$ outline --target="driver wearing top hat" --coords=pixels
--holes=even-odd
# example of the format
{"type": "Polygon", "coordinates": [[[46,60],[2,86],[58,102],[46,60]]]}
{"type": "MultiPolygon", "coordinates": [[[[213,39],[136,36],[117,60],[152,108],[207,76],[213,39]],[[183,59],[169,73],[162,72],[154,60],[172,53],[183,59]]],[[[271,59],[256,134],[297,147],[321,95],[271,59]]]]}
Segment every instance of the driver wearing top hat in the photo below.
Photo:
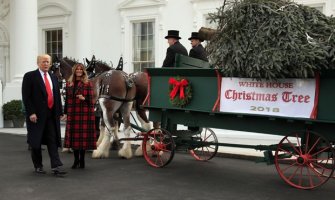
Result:
{"type": "Polygon", "coordinates": [[[174,67],[175,65],[175,57],[176,53],[188,56],[188,54],[186,49],[179,41],[180,38],[181,40],[181,37],[179,37],[179,31],[175,30],[168,30],[168,35],[164,38],[168,40],[169,47],[167,49],[166,56],[164,61],[162,67],[174,67]]]}
{"type": "Polygon", "coordinates": [[[191,41],[192,49],[190,51],[189,56],[195,58],[203,60],[207,62],[208,62],[207,54],[204,48],[201,43],[203,40],[198,36],[198,32],[192,32],[191,37],[187,39],[191,41]]]}

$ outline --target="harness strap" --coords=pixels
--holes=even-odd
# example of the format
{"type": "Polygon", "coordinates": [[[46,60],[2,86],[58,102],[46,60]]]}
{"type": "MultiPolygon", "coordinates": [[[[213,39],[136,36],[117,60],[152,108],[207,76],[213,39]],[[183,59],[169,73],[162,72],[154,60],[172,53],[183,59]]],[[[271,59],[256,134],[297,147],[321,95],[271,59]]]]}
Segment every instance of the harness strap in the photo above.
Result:
{"type": "Polygon", "coordinates": [[[99,98],[102,98],[114,100],[124,102],[130,102],[135,100],[135,98],[131,99],[120,98],[118,97],[106,95],[100,95],[99,98]]]}

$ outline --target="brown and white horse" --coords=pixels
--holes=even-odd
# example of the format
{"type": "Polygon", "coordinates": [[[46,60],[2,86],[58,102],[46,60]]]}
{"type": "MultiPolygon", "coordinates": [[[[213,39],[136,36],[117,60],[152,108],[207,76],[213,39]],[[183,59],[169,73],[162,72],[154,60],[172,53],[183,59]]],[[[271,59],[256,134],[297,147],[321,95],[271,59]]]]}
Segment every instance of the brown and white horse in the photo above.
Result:
{"type": "MultiPolygon", "coordinates": [[[[148,89],[148,81],[147,74],[143,72],[136,72],[134,73],[129,74],[129,76],[134,82],[136,86],[136,91],[135,104],[134,106],[136,111],[137,117],[137,118],[140,122],[142,128],[148,131],[152,128],[150,123],[146,114],[146,110],[141,106],[144,102],[147,95],[148,89]]],[[[91,61],[90,61],[86,59],[87,65],[87,71],[94,74],[99,75],[99,74],[109,70],[112,68],[105,63],[100,61],[97,61],[94,56],[93,56],[91,61]]],[[[141,145],[136,149],[135,154],[137,156],[141,156],[143,155],[142,148],[142,142],[141,145]]],[[[104,135],[103,136],[103,132],[102,131],[98,140],[98,144],[99,144],[104,135]]]]}

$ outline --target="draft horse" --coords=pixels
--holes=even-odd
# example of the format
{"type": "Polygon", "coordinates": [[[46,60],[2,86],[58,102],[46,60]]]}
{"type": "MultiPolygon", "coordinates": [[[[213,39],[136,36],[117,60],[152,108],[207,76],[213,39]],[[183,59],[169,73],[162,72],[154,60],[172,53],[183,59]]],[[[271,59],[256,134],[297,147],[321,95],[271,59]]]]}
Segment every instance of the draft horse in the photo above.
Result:
{"type": "MultiPolygon", "coordinates": [[[[137,118],[140,122],[142,128],[149,131],[151,129],[151,125],[146,114],[146,111],[142,106],[144,102],[147,95],[148,89],[148,78],[146,73],[142,72],[137,72],[129,74],[129,77],[134,81],[136,88],[136,95],[134,103],[135,103],[134,107],[135,107],[137,118]]],[[[113,67],[111,67],[104,62],[95,59],[94,55],[90,61],[86,58],[87,66],[86,70],[90,73],[95,74],[93,75],[98,75],[107,71],[111,69],[113,67]]],[[[137,156],[142,156],[143,154],[142,148],[142,144],[136,149],[135,154],[137,156]]],[[[98,145],[103,138],[103,136],[104,132],[101,132],[101,133],[98,140],[98,145]]],[[[124,68],[120,65],[120,61],[117,69],[120,69],[124,68]]],[[[154,127],[159,127],[158,123],[154,123],[154,127]]],[[[120,58],[121,62],[123,61],[120,58]]]]}

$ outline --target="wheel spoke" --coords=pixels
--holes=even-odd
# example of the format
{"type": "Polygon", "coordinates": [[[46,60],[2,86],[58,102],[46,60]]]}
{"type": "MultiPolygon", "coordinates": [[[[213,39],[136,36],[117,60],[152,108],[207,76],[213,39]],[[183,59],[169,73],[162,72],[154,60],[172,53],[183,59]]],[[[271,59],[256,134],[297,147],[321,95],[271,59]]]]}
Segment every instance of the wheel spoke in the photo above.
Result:
{"type": "Polygon", "coordinates": [[[310,153],[315,147],[321,138],[319,137],[316,142],[315,142],[311,148],[310,150],[309,148],[308,154],[310,154],[310,153]]]}
{"type": "Polygon", "coordinates": [[[286,139],[290,145],[299,156],[301,154],[299,152],[293,144],[294,143],[290,143],[292,142],[287,138],[286,139]]]}
{"type": "Polygon", "coordinates": [[[297,133],[296,132],[296,137],[299,149],[299,153],[300,151],[299,155],[303,154],[302,153],[300,141],[297,133]]]}
{"type": "Polygon", "coordinates": [[[204,139],[204,141],[208,141],[207,140],[212,134],[209,135],[209,136],[204,139]]]}
{"type": "Polygon", "coordinates": [[[307,137],[306,141],[307,139],[305,149],[305,154],[307,154],[308,147],[309,143],[309,131],[307,131],[307,137]]]}
{"type": "MultiPolygon", "coordinates": [[[[309,180],[310,186],[314,187],[314,184],[312,179],[312,175],[310,173],[309,167],[306,167],[307,173],[309,177],[309,180]]],[[[314,171],[313,169],[312,171],[314,171]]]]}
{"type": "Polygon", "coordinates": [[[300,167],[300,174],[299,181],[299,185],[302,186],[302,175],[303,167],[300,167]]]}
{"type": "Polygon", "coordinates": [[[326,147],[315,153],[311,155],[313,157],[318,154],[324,152],[324,151],[329,149],[331,147],[327,146],[329,147],[326,147]]]}
{"type": "MultiPolygon", "coordinates": [[[[310,168],[312,171],[320,181],[321,181],[325,180],[323,179],[322,178],[323,173],[319,173],[318,170],[317,172],[315,168],[309,165],[307,165],[309,170],[310,168]]],[[[324,170],[323,171],[324,173],[324,170]]]]}
{"type": "MultiPolygon", "coordinates": [[[[317,163],[313,163],[313,167],[314,165],[317,166],[319,169],[320,167],[323,171],[324,172],[326,170],[332,170],[330,169],[329,169],[324,166],[322,166],[317,163]]],[[[314,168],[315,170],[315,167],[314,168]]]]}
{"type": "MultiPolygon", "coordinates": [[[[299,167],[298,165],[296,169],[294,172],[288,179],[289,180],[290,180],[294,177],[295,177],[296,174],[299,169],[301,169],[300,165],[299,167]]],[[[300,177],[301,177],[301,176],[300,175],[300,177]]]]}
{"type": "Polygon", "coordinates": [[[286,153],[291,155],[292,156],[298,157],[294,154],[292,153],[294,152],[291,152],[280,147],[279,150],[284,151],[286,153]]]}
{"type": "Polygon", "coordinates": [[[282,172],[284,172],[289,169],[295,166],[296,165],[298,164],[295,162],[291,164],[287,167],[282,170],[282,172]]]}

